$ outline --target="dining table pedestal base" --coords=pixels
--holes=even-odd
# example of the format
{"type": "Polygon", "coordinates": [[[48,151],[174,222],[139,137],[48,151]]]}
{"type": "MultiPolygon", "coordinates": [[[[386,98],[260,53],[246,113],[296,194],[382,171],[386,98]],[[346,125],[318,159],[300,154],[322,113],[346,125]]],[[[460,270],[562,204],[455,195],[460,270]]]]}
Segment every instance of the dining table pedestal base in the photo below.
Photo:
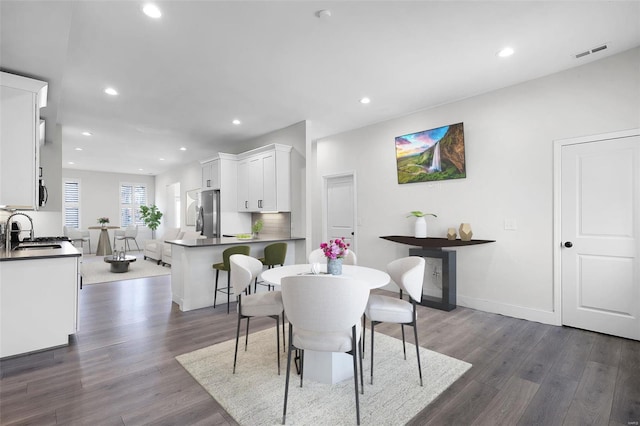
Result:
{"type": "Polygon", "coordinates": [[[344,353],[320,352],[305,350],[304,361],[304,379],[327,384],[335,384],[353,378],[353,359],[351,355],[344,353]]]}

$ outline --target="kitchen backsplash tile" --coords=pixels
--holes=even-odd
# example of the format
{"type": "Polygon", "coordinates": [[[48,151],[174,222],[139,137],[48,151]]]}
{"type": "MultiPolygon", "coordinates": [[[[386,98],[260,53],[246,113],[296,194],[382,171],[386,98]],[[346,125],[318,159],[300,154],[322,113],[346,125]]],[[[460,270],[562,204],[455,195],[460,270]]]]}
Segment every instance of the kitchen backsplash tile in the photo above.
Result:
{"type": "Polygon", "coordinates": [[[256,222],[259,218],[263,220],[263,228],[260,234],[265,235],[291,236],[291,212],[283,212],[281,213],[252,213],[252,224],[256,222]]]}

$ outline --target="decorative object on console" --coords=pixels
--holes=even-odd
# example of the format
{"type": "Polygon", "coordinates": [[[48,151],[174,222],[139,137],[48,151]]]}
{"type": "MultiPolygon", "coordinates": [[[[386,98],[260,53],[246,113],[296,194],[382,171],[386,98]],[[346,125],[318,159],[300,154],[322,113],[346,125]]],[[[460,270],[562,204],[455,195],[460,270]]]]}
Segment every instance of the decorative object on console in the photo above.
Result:
{"type": "Polygon", "coordinates": [[[466,171],[463,122],[450,125],[396,137],[395,140],[398,184],[466,178],[466,171]]]}
{"type": "Polygon", "coordinates": [[[342,258],[348,253],[350,244],[345,241],[345,237],[329,240],[329,243],[324,242],[319,245],[327,259],[327,272],[332,275],[340,275],[342,272],[342,258]]]}
{"type": "Polygon", "coordinates": [[[460,237],[462,241],[471,241],[473,233],[471,227],[469,223],[461,223],[461,224],[459,228],[460,237]]]}
{"type": "Polygon", "coordinates": [[[104,227],[105,226],[110,223],[110,221],[108,217],[101,217],[97,219],[97,222],[104,227]]]}
{"type": "Polygon", "coordinates": [[[437,217],[437,215],[430,213],[424,213],[421,211],[411,211],[407,217],[416,217],[414,228],[414,234],[415,238],[427,238],[427,225],[426,221],[425,216],[429,215],[430,216],[437,217]]]}
{"type": "Polygon", "coordinates": [[[455,240],[457,236],[456,229],[454,228],[448,228],[447,235],[447,239],[450,240],[455,240]]]}
{"type": "Polygon", "coordinates": [[[159,211],[156,205],[149,206],[141,206],[140,208],[141,218],[147,227],[152,230],[152,239],[155,238],[155,231],[158,227],[160,223],[163,213],[159,211]]]}

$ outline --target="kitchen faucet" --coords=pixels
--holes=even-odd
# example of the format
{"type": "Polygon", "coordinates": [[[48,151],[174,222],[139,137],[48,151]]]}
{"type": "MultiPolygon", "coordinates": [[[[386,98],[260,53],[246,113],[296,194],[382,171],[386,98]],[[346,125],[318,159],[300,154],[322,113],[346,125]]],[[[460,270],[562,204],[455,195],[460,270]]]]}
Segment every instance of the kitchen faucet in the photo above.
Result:
{"type": "MultiPolygon", "coordinates": [[[[34,238],[34,227],[32,218],[26,214],[21,212],[15,212],[9,216],[6,223],[5,232],[6,248],[5,246],[7,252],[11,251],[11,233],[14,232],[11,227],[12,221],[11,219],[15,216],[20,215],[27,217],[30,222],[31,227],[30,232],[30,239],[33,240],[34,238]]],[[[20,231],[15,231],[16,233],[20,231]]]]}

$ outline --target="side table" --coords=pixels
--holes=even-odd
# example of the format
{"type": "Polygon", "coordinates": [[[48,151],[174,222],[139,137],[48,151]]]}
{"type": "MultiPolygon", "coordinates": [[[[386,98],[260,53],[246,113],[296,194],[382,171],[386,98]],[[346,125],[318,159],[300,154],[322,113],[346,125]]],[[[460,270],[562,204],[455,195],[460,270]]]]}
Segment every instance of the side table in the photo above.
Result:
{"type": "Polygon", "coordinates": [[[119,258],[114,258],[111,256],[105,256],[104,259],[105,262],[110,264],[110,272],[115,273],[121,273],[128,272],[130,263],[136,261],[137,259],[135,256],[127,255],[123,257],[125,259],[119,258]]]}

